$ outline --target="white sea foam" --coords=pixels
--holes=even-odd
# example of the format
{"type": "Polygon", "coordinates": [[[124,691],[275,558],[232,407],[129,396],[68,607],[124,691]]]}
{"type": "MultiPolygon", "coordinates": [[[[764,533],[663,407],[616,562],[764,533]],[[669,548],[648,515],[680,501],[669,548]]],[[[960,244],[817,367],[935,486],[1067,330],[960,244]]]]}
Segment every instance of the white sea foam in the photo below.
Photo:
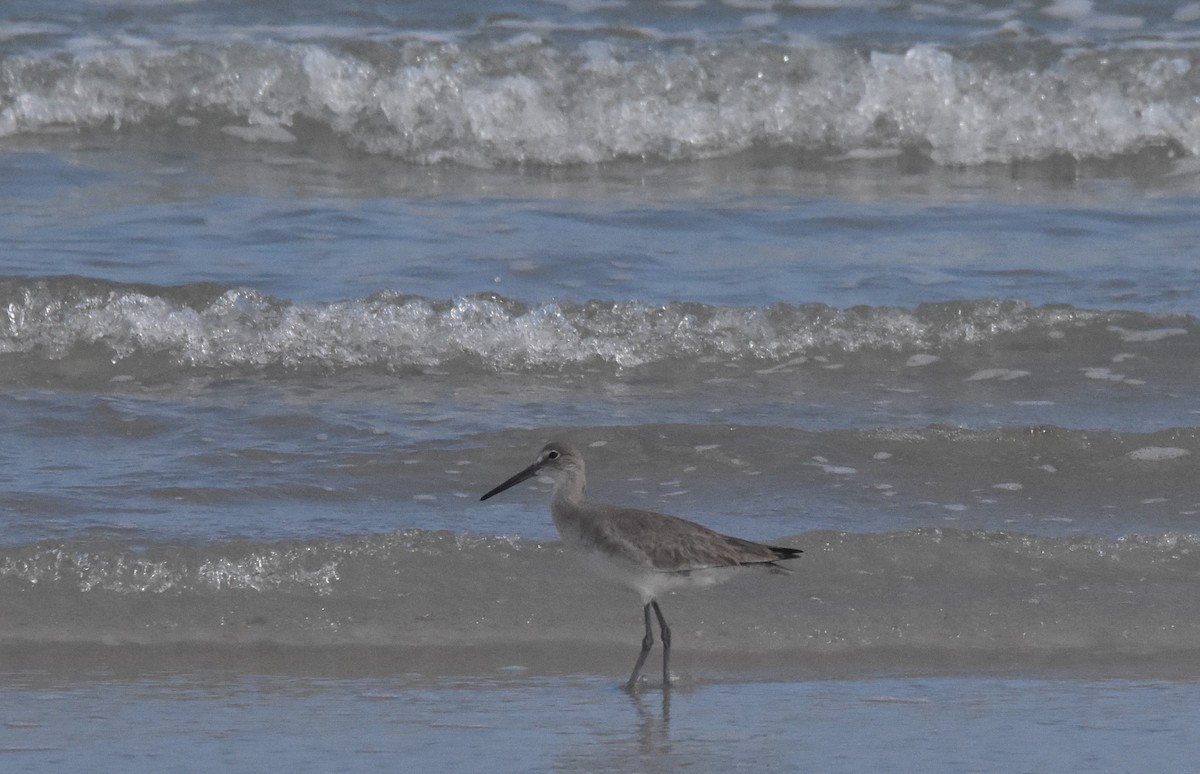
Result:
{"type": "Polygon", "coordinates": [[[1029,376],[1030,372],[1018,369],[998,368],[988,368],[976,372],[963,380],[968,382],[993,380],[1004,381],[1011,381],[1029,376]]]}
{"type": "MultiPolygon", "coordinates": [[[[629,367],[676,359],[719,361],[736,368],[735,359],[768,360],[795,367],[807,364],[826,370],[845,366],[816,352],[947,346],[987,340],[1002,332],[1055,324],[1064,317],[1062,310],[1039,310],[1012,303],[981,302],[942,310],[934,304],[919,312],[897,309],[836,310],[819,306],[726,307],[681,303],[662,306],[631,302],[548,303],[529,306],[492,295],[440,301],[382,293],[371,298],[310,305],[293,304],[246,289],[232,289],[203,301],[183,303],[168,297],[87,281],[65,280],[48,284],[36,281],[14,288],[0,332],[0,351],[63,358],[78,346],[104,345],[119,359],[141,355],[167,355],[191,366],[301,367],[307,365],[332,366],[434,367],[466,358],[499,368],[554,366],[600,362],[629,367]]],[[[759,374],[787,374],[788,368],[758,369],[759,374]]],[[[1000,380],[1016,378],[1024,372],[1005,371],[1000,380]]],[[[1081,312],[1071,319],[1088,319],[1093,313],[1081,312]]]]}
{"type": "MultiPolygon", "coordinates": [[[[860,52],[830,44],[709,43],[647,51],[609,40],[589,40],[572,49],[531,35],[487,44],[407,38],[353,51],[324,41],[285,42],[278,35],[260,42],[138,44],[99,39],[61,51],[10,57],[0,79],[0,136],[56,131],[64,127],[132,127],[152,121],[172,125],[184,120],[250,142],[324,141],[330,132],[350,147],[422,163],[455,162],[472,165],[597,163],[627,158],[700,159],[734,154],[753,148],[792,148],[840,157],[871,158],[916,149],[943,164],[978,164],[1065,155],[1087,157],[1136,153],[1151,145],[1200,154],[1200,108],[1193,96],[1190,60],[1178,52],[1105,51],[1102,55],[1072,54],[1043,69],[1020,69],[921,43],[903,51],[860,52]]],[[[1104,24],[1103,15],[1072,13],[1061,12],[1081,24],[1104,24]]]]}
{"type": "Polygon", "coordinates": [[[1187,335],[1187,330],[1176,327],[1145,330],[1132,330],[1114,325],[1107,328],[1117,334],[1123,342],[1153,342],[1174,336],[1187,335]]]}
{"type": "Polygon", "coordinates": [[[1137,449],[1129,453],[1127,456],[1132,459],[1142,461],[1159,461],[1175,459],[1185,456],[1190,455],[1191,452],[1187,449],[1176,447],[1149,446],[1137,449]]]}

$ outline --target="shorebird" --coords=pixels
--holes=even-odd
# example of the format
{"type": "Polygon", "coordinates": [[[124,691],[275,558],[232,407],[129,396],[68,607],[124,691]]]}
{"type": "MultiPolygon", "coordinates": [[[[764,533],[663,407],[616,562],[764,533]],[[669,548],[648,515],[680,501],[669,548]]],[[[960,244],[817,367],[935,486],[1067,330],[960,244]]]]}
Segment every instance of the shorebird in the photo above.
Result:
{"type": "Polygon", "coordinates": [[[584,460],[572,445],[561,441],[554,441],[544,446],[533,463],[480,497],[483,501],[535,476],[546,475],[552,479],[551,513],[554,524],[565,545],[582,553],[602,576],[637,591],[642,598],[645,633],[638,657],[626,688],[635,688],[653,643],[651,613],[657,618],[663,649],[663,686],[668,690],[671,682],[670,667],[671,632],[657,600],[660,595],[675,588],[711,585],[728,577],[737,567],[760,566],[775,572],[789,572],[776,562],[795,558],[802,552],[798,549],[766,545],[721,534],[692,521],[647,510],[590,502],[584,496],[586,481],[584,460]]]}

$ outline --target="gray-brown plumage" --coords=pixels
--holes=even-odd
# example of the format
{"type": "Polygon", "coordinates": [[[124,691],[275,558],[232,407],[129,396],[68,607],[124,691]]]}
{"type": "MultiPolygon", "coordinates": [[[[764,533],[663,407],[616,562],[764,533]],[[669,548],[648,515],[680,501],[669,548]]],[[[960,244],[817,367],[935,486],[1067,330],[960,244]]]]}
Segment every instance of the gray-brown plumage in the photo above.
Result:
{"type": "Polygon", "coordinates": [[[672,636],[657,601],[659,595],[677,587],[710,585],[727,578],[731,570],[746,566],[762,566],[777,572],[787,572],[775,562],[798,557],[801,550],[767,545],[721,534],[686,519],[640,509],[595,503],[585,500],[586,475],[583,459],[571,445],[557,440],[544,446],[534,463],[483,495],[483,501],[535,475],[549,475],[554,481],[551,506],[552,519],[564,543],[585,555],[600,574],[640,593],[646,627],[642,648],[627,686],[634,687],[653,643],[651,612],[658,619],[663,648],[663,687],[670,686],[669,657],[672,636]]]}

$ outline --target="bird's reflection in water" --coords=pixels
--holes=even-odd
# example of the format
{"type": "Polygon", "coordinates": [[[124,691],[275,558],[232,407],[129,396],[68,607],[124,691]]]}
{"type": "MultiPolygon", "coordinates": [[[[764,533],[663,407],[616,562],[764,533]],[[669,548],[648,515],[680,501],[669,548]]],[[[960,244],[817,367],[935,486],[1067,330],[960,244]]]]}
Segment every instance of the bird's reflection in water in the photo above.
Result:
{"type": "Polygon", "coordinates": [[[639,746],[641,754],[668,753],[670,746],[669,731],[672,691],[668,686],[660,692],[653,692],[645,696],[641,691],[633,690],[627,692],[639,717],[639,746]],[[656,708],[655,696],[661,697],[661,704],[656,708]]]}

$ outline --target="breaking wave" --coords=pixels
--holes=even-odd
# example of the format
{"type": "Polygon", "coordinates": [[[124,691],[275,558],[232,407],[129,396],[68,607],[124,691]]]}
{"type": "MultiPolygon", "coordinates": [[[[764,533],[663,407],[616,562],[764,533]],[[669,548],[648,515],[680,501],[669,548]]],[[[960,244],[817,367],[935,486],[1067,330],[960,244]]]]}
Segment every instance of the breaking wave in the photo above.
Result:
{"type": "Polygon", "coordinates": [[[1033,42],[949,50],[925,43],[892,52],[818,43],[703,41],[648,47],[601,39],[570,46],[526,33],[501,41],[404,39],[351,41],[246,40],[140,43],[117,39],[7,55],[0,63],[0,137],[51,135],[71,130],[182,132],[249,142],[329,144],[418,163],[575,165],[648,158],[683,161],[727,156],[758,149],[826,160],[907,156],[940,164],[969,165],[1061,158],[1159,157],[1169,160],[1200,153],[1200,73],[1193,48],[1072,50],[1033,42]]]}
{"type": "MultiPolygon", "coordinates": [[[[1097,312],[1062,306],[1032,307],[1017,301],[984,300],[929,304],[914,309],[861,307],[837,309],[822,305],[720,306],[683,302],[655,305],[632,301],[553,302],[528,304],[490,294],[441,301],[384,292],[367,298],[299,305],[251,290],[203,284],[177,287],[133,286],[79,278],[0,280],[0,357],[9,363],[9,379],[68,361],[84,372],[95,366],[134,378],[170,378],[171,372],[373,368],[388,371],[453,367],[485,371],[558,369],[600,365],[629,369],[656,363],[761,362],[764,367],[832,352],[913,352],[982,345],[1011,335],[1034,335],[1051,341],[1082,329],[1110,341],[1153,342],[1176,337],[1189,341],[1194,324],[1190,317],[1165,318],[1129,312],[1097,312]]],[[[921,355],[909,365],[922,365],[935,355],[921,355]]]]}

